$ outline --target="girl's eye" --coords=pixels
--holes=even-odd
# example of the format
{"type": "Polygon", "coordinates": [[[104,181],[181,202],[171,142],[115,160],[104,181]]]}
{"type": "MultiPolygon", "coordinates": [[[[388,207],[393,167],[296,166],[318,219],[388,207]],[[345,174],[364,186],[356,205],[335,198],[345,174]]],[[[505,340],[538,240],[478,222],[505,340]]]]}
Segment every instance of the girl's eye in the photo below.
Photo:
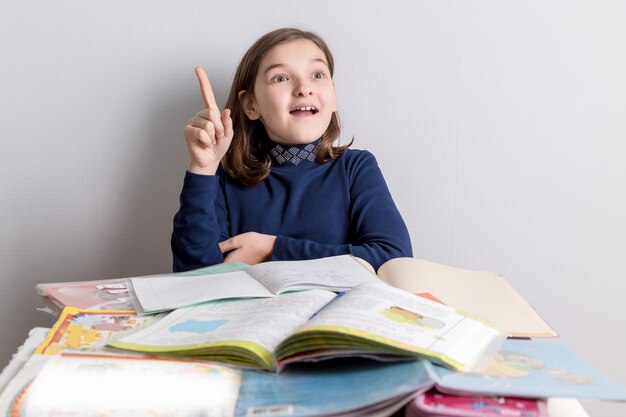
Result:
{"type": "Polygon", "coordinates": [[[324,73],[322,72],[316,72],[313,74],[313,78],[318,79],[323,79],[324,77],[324,73]]]}
{"type": "Polygon", "coordinates": [[[288,79],[286,76],[282,75],[275,75],[271,80],[271,81],[276,83],[277,82],[284,82],[288,80],[288,79]]]}

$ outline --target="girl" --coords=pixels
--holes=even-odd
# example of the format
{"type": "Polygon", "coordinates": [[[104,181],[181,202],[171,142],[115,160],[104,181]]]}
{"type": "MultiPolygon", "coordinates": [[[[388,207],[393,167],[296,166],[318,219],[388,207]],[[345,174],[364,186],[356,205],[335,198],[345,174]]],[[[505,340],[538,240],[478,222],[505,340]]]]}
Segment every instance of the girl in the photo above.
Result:
{"type": "Polygon", "coordinates": [[[344,254],[352,254],[369,262],[375,269],[391,258],[412,256],[411,245],[407,229],[394,203],[374,157],[369,152],[347,149],[353,143],[340,147],[332,146],[340,131],[333,75],[334,65],[332,54],[323,40],[313,33],[287,28],[268,33],[251,46],[239,64],[224,111],[219,112],[207,76],[201,68],[196,69],[206,109],[196,114],[185,128],[184,133],[190,157],[171,240],[175,271],[182,271],[224,262],[237,261],[252,264],[269,260],[300,260],[344,254]]]}

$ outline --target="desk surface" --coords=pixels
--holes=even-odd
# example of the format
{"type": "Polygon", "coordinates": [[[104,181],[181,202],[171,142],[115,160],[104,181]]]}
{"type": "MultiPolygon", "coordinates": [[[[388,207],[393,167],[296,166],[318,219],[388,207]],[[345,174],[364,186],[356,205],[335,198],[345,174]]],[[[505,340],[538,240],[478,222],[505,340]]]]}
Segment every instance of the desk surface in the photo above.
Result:
{"type": "MultiPolygon", "coordinates": [[[[7,408],[11,403],[7,403],[7,399],[14,397],[15,393],[4,392],[9,383],[20,370],[36,349],[43,341],[49,329],[40,327],[36,327],[29,332],[28,337],[13,356],[10,363],[6,366],[0,375],[0,415],[6,415],[7,408]]],[[[577,400],[566,398],[550,398],[548,401],[548,410],[550,417],[590,417],[577,400]]]]}

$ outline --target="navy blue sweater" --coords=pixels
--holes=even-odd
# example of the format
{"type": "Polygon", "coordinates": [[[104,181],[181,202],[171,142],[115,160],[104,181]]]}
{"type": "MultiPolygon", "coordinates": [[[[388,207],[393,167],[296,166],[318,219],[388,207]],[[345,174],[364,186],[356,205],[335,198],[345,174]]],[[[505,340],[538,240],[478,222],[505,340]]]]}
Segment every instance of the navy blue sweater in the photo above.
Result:
{"type": "Polygon", "coordinates": [[[225,259],[217,246],[219,242],[242,233],[251,231],[277,236],[271,260],[299,260],[346,254],[352,254],[367,261],[376,269],[389,259],[412,256],[411,242],[404,222],[394,203],[374,156],[367,151],[347,150],[337,160],[320,164],[314,161],[313,145],[280,146],[272,150],[272,167],[268,178],[257,186],[247,187],[233,180],[220,169],[215,176],[199,175],[187,172],[180,198],[180,208],[175,216],[171,241],[174,258],[174,271],[183,271],[220,263],[225,259]]]}

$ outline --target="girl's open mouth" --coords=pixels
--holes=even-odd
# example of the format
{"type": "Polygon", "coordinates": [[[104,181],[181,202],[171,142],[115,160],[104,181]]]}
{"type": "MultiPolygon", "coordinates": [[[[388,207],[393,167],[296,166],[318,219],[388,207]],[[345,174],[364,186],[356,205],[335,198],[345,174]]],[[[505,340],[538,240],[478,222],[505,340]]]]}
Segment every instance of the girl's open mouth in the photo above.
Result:
{"type": "Polygon", "coordinates": [[[312,115],[317,113],[318,111],[317,107],[311,106],[299,106],[290,111],[290,114],[298,116],[312,115]]]}

